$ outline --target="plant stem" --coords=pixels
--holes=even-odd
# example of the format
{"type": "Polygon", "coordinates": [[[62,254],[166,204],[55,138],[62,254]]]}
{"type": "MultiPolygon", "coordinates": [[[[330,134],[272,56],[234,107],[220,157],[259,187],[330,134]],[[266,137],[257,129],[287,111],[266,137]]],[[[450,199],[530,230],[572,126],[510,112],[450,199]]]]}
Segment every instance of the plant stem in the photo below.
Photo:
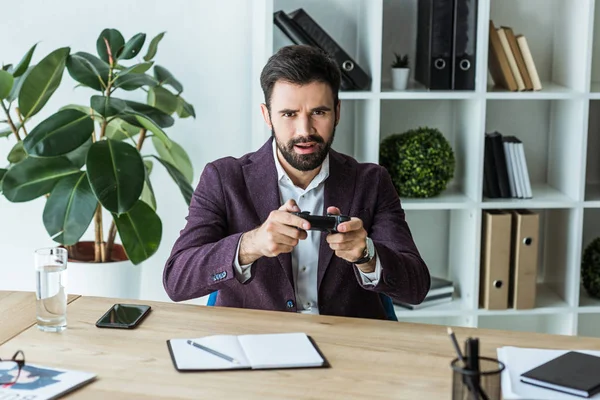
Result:
{"type": "Polygon", "coordinates": [[[1,103],[2,108],[6,114],[8,123],[12,131],[16,137],[18,141],[21,141],[21,138],[18,132],[18,130],[14,124],[9,112],[3,100],[0,100],[0,105],[1,103]]]}
{"type": "MultiPolygon", "coordinates": [[[[113,217],[109,230],[107,242],[106,247],[106,256],[108,260],[111,260],[112,255],[112,251],[114,247],[114,239],[115,241],[117,231],[114,219],[113,217]]],[[[140,135],[138,139],[137,146],[137,150],[140,152],[146,137],[147,130],[143,127],[140,131],[140,135]]]]}
{"type": "Polygon", "coordinates": [[[23,117],[18,107],[15,107],[15,109],[19,118],[21,125],[21,129],[22,127],[25,136],[29,135],[28,134],[28,133],[25,126],[24,122],[25,122],[23,117]]]}
{"type": "Polygon", "coordinates": [[[94,216],[95,220],[95,262],[106,262],[106,257],[104,247],[103,239],[102,218],[102,208],[99,202],[94,216]]]}

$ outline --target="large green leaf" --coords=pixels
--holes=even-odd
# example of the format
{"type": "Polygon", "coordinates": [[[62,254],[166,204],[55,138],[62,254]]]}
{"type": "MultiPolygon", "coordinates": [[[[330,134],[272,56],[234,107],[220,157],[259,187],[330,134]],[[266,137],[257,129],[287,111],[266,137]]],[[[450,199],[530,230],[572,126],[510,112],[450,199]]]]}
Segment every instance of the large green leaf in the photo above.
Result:
{"type": "Polygon", "coordinates": [[[159,140],[163,142],[165,147],[170,148],[172,144],[172,142],[168,137],[164,131],[159,127],[151,120],[142,115],[137,114],[136,117],[137,121],[142,125],[142,127],[153,133],[159,140]]]}
{"type": "Polygon", "coordinates": [[[106,118],[109,118],[116,115],[123,113],[127,108],[127,103],[123,100],[115,98],[104,96],[95,95],[90,98],[90,104],[93,109],[98,113],[106,118]]]}
{"type": "Polygon", "coordinates": [[[49,158],[43,158],[27,157],[21,162],[11,167],[5,175],[3,181],[3,189],[5,197],[12,202],[23,202],[35,199],[50,192],[58,181],[62,178],[79,173],[79,169],[75,166],[64,156],[49,158]]]}
{"type": "Polygon", "coordinates": [[[110,68],[108,64],[94,55],[84,52],[77,52],[77,53],[70,55],[67,60],[66,66],[70,76],[78,82],[98,91],[103,91],[108,84],[109,74],[109,70],[110,68]]]}
{"type": "Polygon", "coordinates": [[[3,178],[7,171],[7,169],[1,169],[0,167],[0,193],[2,193],[2,186],[3,178]]]}
{"type": "Polygon", "coordinates": [[[134,58],[139,52],[143,46],[146,38],[146,34],[142,33],[138,33],[128,40],[123,49],[118,56],[119,59],[124,59],[128,60],[134,58]]]}
{"type": "Polygon", "coordinates": [[[151,156],[158,160],[166,169],[169,174],[178,186],[188,206],[190,205],[193,193],[193,189],[190,183],[186,179],[182,173],[173,165],[168,162],[163,160],[155,156],[151,156]]]}
{"type": "Polygon", "coordinates": [[[146,168],[146,174],[144,186],[141,196],[141,200],[148,204],[155,212],[157,208],[156,200],[153,188],[151,183],[150,176],[153,165],[150,160],[143,160],[146,168]]]}
{"type": "Polygon", "coordinates": [[[97,52],[101,59],[108,63],[110,63],[106,41],[108,42],[113,59],[114,62],[116,62],[118,53],[123,49],[125,43],[124,39],[122,35],[118,30],[114,29],[104,29],[99,36],[97,40],[96,45],[97,52]]]}
{"type": "Polygon", "coordinates": [[[107,139],[93,144],[89,150],[86,162],[87,172],[91,187],[101,204],[110,212],[120,214],[129,211],[140,197],[143,188],[145,177],[145,169],[141,155],[136,148],[124,142],[107,139]]]}
{"type": "Polygon", "coordinates": [[[164,85],[170,85],[174,89],[180,94],[183,90],[182,84],[165,68],[161,66],[157,65],[154,68],[154,73],[155,77],[159,82],[159,84],[164,85]]]}
{"type": "Polygon", "coordinates": [[[157,136],[153,136],[152,139],[153,144],[160,158],[176,167],[183,175],[190,184],[193,182],[193,167],[190,159],[186,151],[177,143],[171,140],[171,146],[167,148],[164,144],[157,136]]]}
{"type": "Polygon", "coordinates": [[[196,118],[195,110],[193,106],[187,102],[180,96],[177,97],[178,101],[178,102],[176,110],[177,113],[180,118],[186,118],[191,116],[194,118],[196,118]]]}
{"type": "MultiPolygon", "coordinates": [[[[137,113],[143,114],[150,119],[155,123],[161,128],[166,128],[172,126],[174,123],[174,119],[169,115],[158,109],[147,104],[135,102],[134,101],[124,100],[129,108],[137,113]]],[[[136,126],[143,127],[137,121],[134,117],[136,113],[132,113],[132,115],[127,118],[122,118],[131,124],[136,126]]]]}
{"type": "Polygon", "coordinates": [[[7,157],[7,160],[12,164],[16,164],[20,162],[26,158],[28,156],[26,151],[25,150],[23,145],[23,141],[18,141],[13,147],[9,153],[7,157]]]}
{"type": "Polygon", "coordinates": [[[14,79],[12,74],[8,72],[0,70],[0,101],[7,98],[10,94],[11,91],[14,84],[14,79]]]}
{"type": "Polygon", "coordinates": [[[124,69],[120,72],[118,74],[119,78],[120,77],[124,76],[130,73],[136,73],[140,74],[144,73],[150,69],[154,63],[155,62],[149,61],[151,62],[145,62],[133,65],[129,67],[124,69]]]}
{"type": "Polygon", "coordinates": [[[128,138],[132,138],[140,132],[140,128],[134,126],[122,120],[117,118],[112,121],[107,125],[105,134],[107,138],[114,140],[123,140],[128,138]]]}
{"type": "Polygon", "coordinates": [[[19,77],[25,73],[25,72],[28,68],[32,58],[34,52],[37,45],[37,43],[32,46],[13,70],[12,69],[12,74],[15,78],[19,77]]]}
{"type": "Polygon", "coordinates": [[[151,76],[143,73],[129,73],[125,75],[119,75],[115,81],[113,87],[115,88],[119,88],[130,91],[138,89],[143,86],[154,87],[159,83],[151,76]]]}
{"type": "Polygon", "coordinates": [[[11,103],[16,100],[19,96],[23,83],[29,74],[33,69],[35,67],[31,66],[22,74],[22,75],[17,78],[15,78],[13,86],[11,91],[7,99],[8,102],[11,103]]]}
{"type": "Polygon", "coordinates": [[[66,154],[76,149],[85,143],[91,136],[94,130],[94,123],[88,114],[74,109],[65,109],[51,116],[37,125],[23,141],[24,147],[28,154],[32,156],[43,157],[53,157],[66,154]]]}
{"type": "Polygon", "coordinates": [[[160,86],[156,86],[148,90],[148,94],[147,99],[148,104],[170,115],[174,113],[177,109],[178,105],[178,99],[175,95],[165,88],[160,86]]]}
{"type": "Polygon", "coordinates": [[[91,189],[85,172],[82,171],[78,174],[61,179],[56,185],[52,191],[45,205],[43,213],[43,222],[48,233],[55,241],[64,245],[72,245],[78,242],[86,231],[94,215],[98,202],[94,194],[91,189]]]}
{"type": "Polygon", "coordinates": [[[85,164],[87,156],[89,149],[93,143],[91,135],[85,143],[69,153],[65,154],[65,157],[69,159],[75,167],[81,168],[85,164]]]}
{"type": "Polygon", "coordinates": [[[164,36],[166,32],[161,32],[156,36],[152,39],[149,45],[147,53],[144,57],[145,62],[146,61],[150,61],[156,55],[159,42],[161,41],[164,36]]]}
{"type": "Polygon", "coordinates": [[[27,76],[20,91],[19,98],[18,97],[20,111],[26,120],[40,111],[59,86],[62,78],[67,58],[70,51],[70,47],[63,47],[52,52],[38,63],[27,76]]]}
{"type": "Polygon", "coordinates": [[[133,264],[136,265],[151,257],[158,249],[162,235],[162,223],[159,217],[151,207],[139,199],[134,206],[129,212],[120,215],[112,214],[120,237],[128,257],[133,264]]]}

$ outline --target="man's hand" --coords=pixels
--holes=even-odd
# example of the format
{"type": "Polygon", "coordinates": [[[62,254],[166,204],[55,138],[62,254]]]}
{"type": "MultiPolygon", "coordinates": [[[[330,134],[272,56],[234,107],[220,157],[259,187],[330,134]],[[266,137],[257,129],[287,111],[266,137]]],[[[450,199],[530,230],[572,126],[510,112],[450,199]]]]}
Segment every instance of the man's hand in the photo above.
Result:
{"type": "MultiPolygon", "coordinates": [[[[350,221],[344,222],[339,225],[337,229],[339,233],[329,234],[326,239],[330,246],[337,256],[351,263],[361,258],[365,249],[367,233],[363,226],[362,221],[358,218],[352,217],[350,221]]],[[[363,272],[367,273],[375,272],[376,261],[374,257],[369,263],[355,265],[363,272]]],[[[327,207],[327,213],[339,215],[341,214],[340,210],[336,207],[327,207]]]]}
{"type": "Polygon", "coordinates": [[[299,241],[306,239],[307,235],[306,229],[310,228],[309,222],[302,218],[290,213],[301,211],[295,202],[292,198],[277,210],[271,212],[267,220],[259,227],[242,235],[239,254],[239,261],[240,265],[250,264],[262,256],[270,257],[274,257],[282,253],[290,253],[299,241]]]}

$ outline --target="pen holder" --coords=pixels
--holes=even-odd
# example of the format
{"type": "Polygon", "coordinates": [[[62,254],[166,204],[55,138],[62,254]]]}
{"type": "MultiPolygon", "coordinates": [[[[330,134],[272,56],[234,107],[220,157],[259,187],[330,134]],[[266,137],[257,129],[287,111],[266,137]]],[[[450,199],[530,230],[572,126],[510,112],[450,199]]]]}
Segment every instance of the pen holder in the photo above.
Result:
{"type": "Polygon", "coordinates": [[[457,358],[452,361],[451,366],[453,371],[452,392],[452,400],[502,400],[501,383],[501,372],[505,369],[505,365],[496,359],[485,357],[479,357],[479,370],[475,371],[464,367],[468,364],[468,360],[464,363],[457,358]]]}

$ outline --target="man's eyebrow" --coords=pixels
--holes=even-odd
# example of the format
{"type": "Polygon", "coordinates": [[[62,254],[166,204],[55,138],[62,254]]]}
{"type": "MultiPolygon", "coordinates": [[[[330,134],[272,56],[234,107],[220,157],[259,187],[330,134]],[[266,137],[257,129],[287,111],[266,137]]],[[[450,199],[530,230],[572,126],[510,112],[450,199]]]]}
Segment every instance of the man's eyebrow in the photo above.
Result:
{"type": "Polygon", "coordinates": [[[331,108],[323,105],[324,106],[319,106],[312,109],[311,111],[331,111],[331,108]]]}
{"type": "Polygon", "coordinates": [[[297,113],[298,111],[299,110],[287,109],[283,109],[278,111],[279,114],[290,113],[297,113]]]}

